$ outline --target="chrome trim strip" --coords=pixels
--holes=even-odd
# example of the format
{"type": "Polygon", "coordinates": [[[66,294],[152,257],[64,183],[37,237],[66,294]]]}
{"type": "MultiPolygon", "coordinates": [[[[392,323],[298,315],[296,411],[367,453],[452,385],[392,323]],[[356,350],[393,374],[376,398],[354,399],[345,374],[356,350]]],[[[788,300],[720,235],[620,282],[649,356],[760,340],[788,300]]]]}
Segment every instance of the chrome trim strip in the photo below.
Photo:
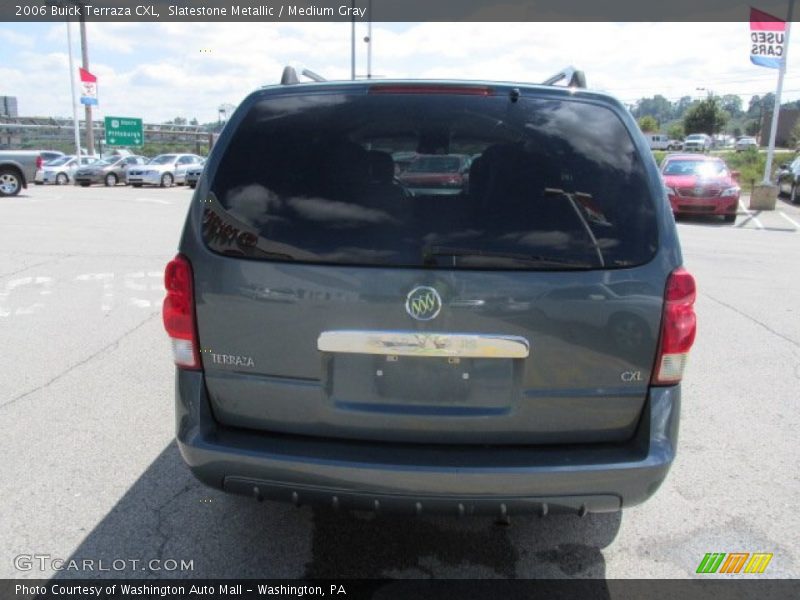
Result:
{"type": "Polygon", "coordinates": [[[517,336],[482,334],[462,334],[434,332],[357,330],[323,331],[317,341],[318,350],[326,352],[405,356],[434,357],[493,358],[528,358],[530,351],[530,343],[524,338],[517,336]]]}

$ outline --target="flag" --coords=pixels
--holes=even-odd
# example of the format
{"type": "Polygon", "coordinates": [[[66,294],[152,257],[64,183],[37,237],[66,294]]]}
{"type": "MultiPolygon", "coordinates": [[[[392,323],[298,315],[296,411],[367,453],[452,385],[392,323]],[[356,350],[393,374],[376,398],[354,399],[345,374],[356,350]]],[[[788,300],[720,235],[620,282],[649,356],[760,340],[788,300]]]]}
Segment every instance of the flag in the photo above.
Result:
{"type": "Polygon", "coordinates": [[[761,66],[771,68],[780,68],[783,62],[785,48],[786,22],[774,16],[751,7],[750,18],[751,51],[750,58],[752,63],[761,66]]]}
{"type": "Polygon", "coordinates": [[[97,90],[97,77],[85,69],[79,67],[81,86],[81,96],[80,100],[83,105],[98,105],[97,90]]]}

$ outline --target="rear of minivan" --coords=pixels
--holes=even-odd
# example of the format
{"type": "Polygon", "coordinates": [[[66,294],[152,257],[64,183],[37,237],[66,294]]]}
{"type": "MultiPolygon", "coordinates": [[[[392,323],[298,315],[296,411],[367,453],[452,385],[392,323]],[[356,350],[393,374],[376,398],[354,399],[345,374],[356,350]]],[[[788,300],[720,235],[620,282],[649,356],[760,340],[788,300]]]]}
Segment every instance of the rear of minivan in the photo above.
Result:
{"type": "Polygon", "coordinates": [[[208,485],[257,498],[396,512],[500,515],[565,508],[579,512],[613,511],[642,502],[659,487],[675,455],[683,368],[694,337],[694,279],[684,270],[675,227],[655,163],[630,114],[606,95],[566,89],[493,83],[384,81],[280,85],[256,91],[241,104],[215,145],[194,194],[177,256],[167,267],[164,321],[176,355],[177,444],[193,473],[208,485]],[[404,186],[395,157],[468,156],[468,169],[442,186],[404,186]]]}

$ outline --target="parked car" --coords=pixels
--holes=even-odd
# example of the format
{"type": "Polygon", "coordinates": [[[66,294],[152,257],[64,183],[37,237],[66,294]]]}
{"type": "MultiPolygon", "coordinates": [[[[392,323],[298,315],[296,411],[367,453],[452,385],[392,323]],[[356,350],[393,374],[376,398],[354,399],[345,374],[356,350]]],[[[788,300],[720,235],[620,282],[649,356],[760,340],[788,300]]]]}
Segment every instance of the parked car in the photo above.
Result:
{"type": "Polygon", "coordinates": [[[413,193],[428,194],[459,194],[467,187],[471,160],[470,156],[462,154],[449,154],[445,155],[429,154],[418,154],[402,173],[398,175],[399,182],[408,190],[413,193]]]}
{"type": "Polygon", "coordinates": [[[797,189],[800,184],[800,155],[790,163],[785,163],[780,166],[777,172],[777,183],[779,190],[779,194],[788,196],[792,203],[800,202],[800,191],[797,189]]]}
{"type": "Polygon", "coordinates": [[[683,149],[684,143],[682,140],[670,139],[667,145],[667,150],[672,151],[679,151],[683,149]]]}
{"type": "Polygon", "coordinates": [[[646,139],[651,150],[668,150],[670,141],[667,135],[647,132],[648,133],[644,133],[645,139],[646,139]]]}
{"type": "Polygon", "coordinates": [[[720,215],[729,223],[735,223],[739,203],[740,191],[737,172],[732,172],[723,160],[717,157],[688,154],[675,154],[667,156],[662,164],[661,170],[668,197],[673,213],[677,217],[684,214],[720,215]]]}
{"type": "Polygon", "coordinates": [[[203,170],[203,164],[189,167],[186,171],[185,180],[187,186],[193,189],[195,188],[203,170]]]}
{"type": "Polygon", "coordinates": [[[710,151],[712,147],[712,138],[706,134],[691,134],[685,138],[684,143],[683,151],[688,152],[699,152],[706,153],[710,151]]]}
{"type": "Polygon", "coordinates": [[[37,169],[41,168],[45,161],[43,155],[48,151],[28,150],[2,150],[0,154],[0,197],[17,195],[22,189],[27,188],[28,182],[35,180],[37,169]]]}
{"type": "Polygon", "coordinates": [[[199,166],[203,164],[204,158],[191,154],[162,154],[152,159],[144,166],[128,169],[128,182],[134,187],[140,187],[145,184],[156,185],[163,187],[170,187],[174,184],[182,185],[185,181],[187,169],[193,166],[199,166]]]}
{"type": "Polygon", "coordinates": [[[79,160],[75,155],[68,155],[53,160],[43,164],[41,168],[36,171],[35,182],[45,184],[65,185],[70,183],[74,180],[74,176],[79,167],[83,167],[93,165],[99,161],[98,157],[86,156],[81,156],[79,160]]]}
{"type": "MultiPolygon", "coordinates": [[[[163,318],[176,363],[177,446],[191,471],[209,486],[255,498],[385,512],[508,515],[566,509],[581,514],[622,509],[646,501],[662,483],[676,454],[682,371],[695,335],[695,281],[682,265],[677,229],[668,213],[659,172],[629,110],[613,97],[576,88],[501,82],[360,80],[276,85],[258,89],[240,103],[213,149],[203,175],[205,197],[190,204],[177,255],[166,267],[163,318]],[[411,197],[395,177],[392,156],[411,144],[422,157],[462,164],[460,149],[478,155],[469,168],[469,189],[450,196],[427,184],[411,197]],[[547,316],[555,291],[575,291],[554,319],[547,316]],[[625,321],[607,331],[616,314],[629,312],[642,322],[625,321]],[[583,313],[604,327],[592,334],[583,313]]],[[[289,68],[283,80],[297,81],[289,68]]]]}
{"type": "Polygon", "coordinates": [[[140,166],[147,163],[147,159],[142,156],[131,155],[122,157],[118,156],[108,157],[91,165],[78,169],[75,173],[74,177],[76,184],[86,187],[94,183],[102,183],[108,186],[114,186],[121,182],[126,184],[126,168],[133,166],[140,166]]]}
{"type": "Polygon", "coordinates": [[[757,140],[753,137],[741,137],[736,141],[735,146],[735,151],[738,152],[745,151],[751,149],[755,149],[757,150],[759,146],[757,140]]]}

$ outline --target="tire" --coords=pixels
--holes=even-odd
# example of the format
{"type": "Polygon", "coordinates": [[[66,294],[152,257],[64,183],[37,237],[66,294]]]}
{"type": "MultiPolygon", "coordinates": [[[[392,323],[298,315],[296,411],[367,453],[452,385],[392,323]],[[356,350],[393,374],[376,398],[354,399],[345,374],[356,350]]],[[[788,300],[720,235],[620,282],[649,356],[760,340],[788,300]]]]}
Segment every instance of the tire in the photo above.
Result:
{"type": "Polygon", "coordinates": [[[67,174],[65,173],[60,173],[56,175],[55,181],[56,185],[67,185],[69,182],[69,178],[67,174]]]}
{"type": "Polygon", "coordinates": [[[187,183],[188,187],[192,189],[195,189],[196,185],[196,183],[187,183]]]}
{"type": "Polygon", "coordinates": [[[106,175],[104,180],[105,186],[110,187],[116,186],[118,182],[118,180],[117,176],[113,173],[110,173],[106,175]]]}
{"type": "Polygon", "coordinates": [[[171,187],[174,182],[174,177],[169,173],[164,173],[161,178],[160,183],[160,187],[171,187]]]}
{"type": "Polygon", "coordinates": [[[18,171],[12,168],[0,168],[0,197],[14,196],[18,194],[22,187],[21,179],[18,171]]]}
{"type": "Polygon", "coordinates": [[[724,215],[724,221],[727,223],[735,223],[737,216],[735,213],[733,214],[728,214],[724,215]]]}
{"type": "Polygon", "coordinates": [[[789,197],[790,201],[794,204],[798,202],[797,184],[796,183],[792,185],[789,197]]]}

